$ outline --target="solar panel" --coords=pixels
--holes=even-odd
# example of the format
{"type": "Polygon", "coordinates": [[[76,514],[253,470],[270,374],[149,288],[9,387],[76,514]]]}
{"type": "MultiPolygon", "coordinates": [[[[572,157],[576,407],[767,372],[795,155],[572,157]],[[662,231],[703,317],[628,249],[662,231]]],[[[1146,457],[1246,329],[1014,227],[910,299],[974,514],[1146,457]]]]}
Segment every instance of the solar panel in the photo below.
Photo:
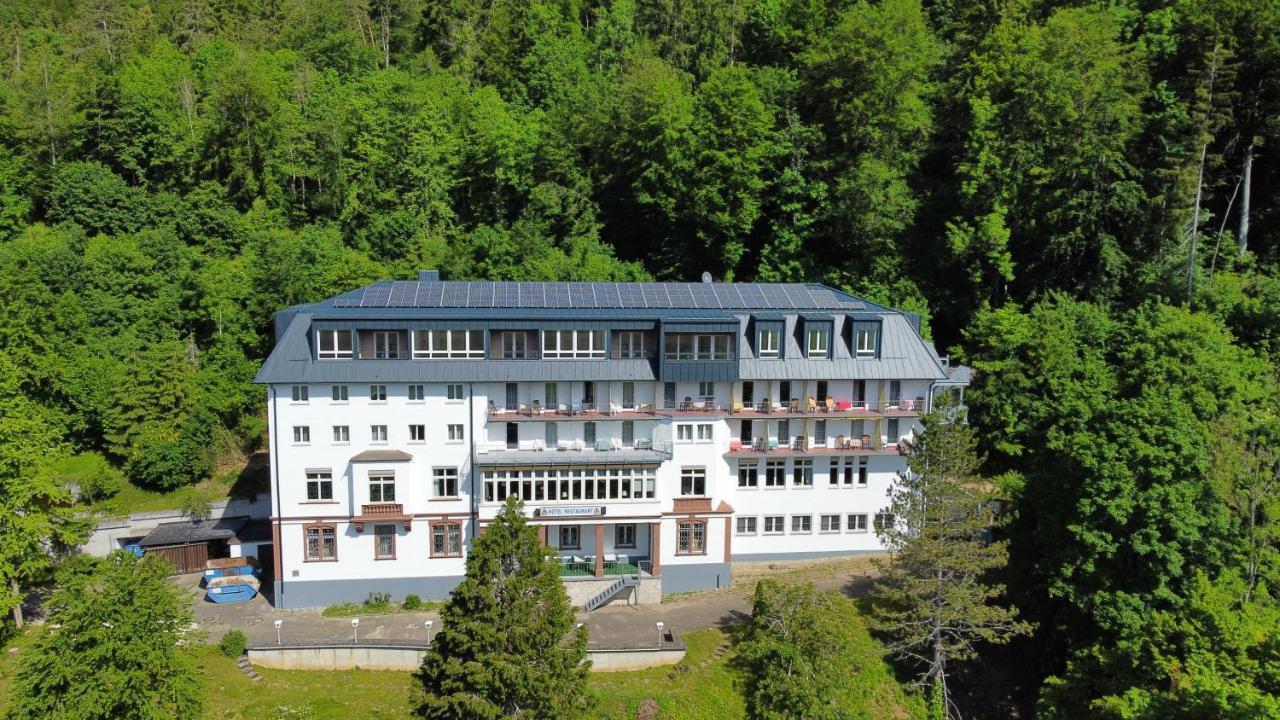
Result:
{"type": "Polygon", "coordinates": [[[793,305],[781,286],[773,285],[762,285],[761,290],[764,296],[766,307],[777,308],[793,308],[793,305]]]}
{"type": "Polygon", "coordinates": [[[391,288],[384,286],[372,286],[366,289],[364,296],[361,302],[361,307],[386,307],[391,295],[391,288]]]}
{"type": "Polygon", "coordinates": [[[619,307],[626,308],[643,308],[647,307],[642,289],[642,285],[638,283],[621,283],[616,286],[619,293],[619,307]]]}
{"type": "Polygon", "coordinates": [[[568,290],[570,301],[570,306],[577,308],[596,308],[594,289],[590,283],[580,282],[573,282],[568,284],[568,290]]]}
{"type": "Polygon", "coordinates": [[[790,301],[793,307],[799,309],[809,309],[819,307],[806,287],[790,285],[782,286],[783,293],[790,301]]]}
{"type": "Polygon", "coordinates": [[[395,307],[408,307],[412,306],[416,293],[417,286],[416,281],[396,281],[392,283],[389,305],[395,307]]]}
{"type": "Polygon", "coordinates": [[[442,294],[440,302],[440,307],[465,307],[467,298],[467,284],[459,281],[447,281],[443,283],[442,294]]]}
{"type": "Polygon", "coordinates": [[[570,300],[570,294],[567,284],[563,283],[548,283],[544,285],[546,303],[547,307],[558,308],[563,308],[572,307],[570,300]]]}
{"type": "Polygon", "coordinates": [[[679,283],[667,284],[668,295],[673,308],[694,308],[694,298],[689,284],[679,283]]]}
{"type": "Polygon", "coordinates": [[[523,308],[542,308],[546,306],[545,298],[542,285],[538,283],[530,282],[523,282],[519,284],[519,306],[523,308]]]}
{"type": "Polygon", "coordinates": [[[518,307],[519,296],[518,289],[518,284],[514,282],[503,281],[495,283],[495,306],[502,308],[513,308],[518,307]]]}
{"type": "Polygon", "coordinates": [[[740,308],[763,308],[767,307],[764,295],[760,285],[756,284],[743,284],[736,287],[739,292],[743,302],[740,308]]]}
{"type": "Polygon", "coordinates": [[[666,292],[665,286],[660,284],[645,284],[641,286],[641,291],[646,307],[651,308],[670,308],[670,299],[666,292]]]}
{"type": "Polygon", "coordinates": [[[594,296],[594,307],[601,308],[616,308],[623,307],[620,295],[620,286],[616,283],[593,283],[592,288],[594,296]]]}
{"type": "Polygon", "coordinates": [[[494,306],[494,297],[495,283],[484,281],[469,283],[469,287],[466,307],[473,308],[488,308],[494,306]]]}
{"type": "Polygon", "coordinates": [[[704,283],[690,284],[689,288],[693,298],[693,307],[701,309],[720,308],[721,306],[713,285],[704,283]]]}

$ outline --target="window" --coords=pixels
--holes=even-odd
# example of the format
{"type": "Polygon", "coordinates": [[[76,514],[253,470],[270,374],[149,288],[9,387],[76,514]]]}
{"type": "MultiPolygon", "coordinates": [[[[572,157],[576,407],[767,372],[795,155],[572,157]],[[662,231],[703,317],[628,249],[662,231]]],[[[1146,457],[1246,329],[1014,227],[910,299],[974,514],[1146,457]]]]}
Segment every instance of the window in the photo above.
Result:
{"type": "Polygon", "coordinates": [[[634,447],[634,437],[635,425],[634,421],[627,420],[622,422],[622,443],[624,447],[634,447]]]}
{"type": "Polygon", "coordinates": [[[425,399],[424,386],[420,384],[410,384],[408,387],[408,401],[422,401],[425,399]]]}
{"type": "Polygon", "coordinates": [[[573,525],[559,526],[558,548],[563,549],[581,549],[580,527],[573,525]]]}
{"type": "Polygon", "coordinates": [[[677,440],[686,441],[691,441],[693,436],[693,426],[689,424],[680,424],[676,426],[677,430],[677,440]]]}
{"type": "Polygon", "coordinates": [[[317,330],[317,359],[349,359],[353,357],[353,351],[352,332],[345,330],[317,330]]]}
{"type": "Polygon", "coordinates": [[[374,527],[375,543],[375,559],[395,559],[395,546],[396,530],[394,525],[378,525],[374,527]]]}
{"type": "Polygon", "coordinates": [[[709,423],[701,423],[697,424],[677,424],[677,440],[686,441],[693,441],[695,437],[699,441],[704,442],[713,440],[713,424],[709,423]]]}
{"type": "Polygon", "coordinates": [[[847,532],[867,532],[867,514],[849,514],[847,517],[847,532]]]}
{"type": "Polygon", "coordinates": [[[686,496],[701,496],[705,495],[706,485],[706,470],[702,467],[683,467],[681,474],[681,495],[686,496]]]}
{"type": "Polygon", "coordinates": [[[447,392],[447,399],[453,401],[457,401],[465,399],[465,393],[463,384],[449,384],[446,386],[447,392]]]}
{"type": "Polygon", "coordinates": [[[857,329],[856,336],[856,346],[855,351],[856,357],[874,357],[876,353],[876,346],[877,334],[876,330],[867,328],[857,329]]]}
{"type": "Polygon", "coordinates": [[[794,534],[808,534],[812,532],[812,516],[806,515],[796,515],[791,517],[791,532],[794,534]]]}
{"type": "Polygon", "coordinates": [[[807,356],[813,358],[823,358],[828,356],[830,329],[829,327],[819,327],[807,329],[807,356]]]}
{"type": "Polygon", "coordinates": [[[758,334],[757,348],[759,358],[776,358],[780,357],[779,345],[780,335],[780,331],[776,329],[761,329],[758,334]]]}
{"type": "Polygon", "coordinates": [[[373,385],[370,385],[370,400],[374,402],[385,402],[387,398],[387,390],[386,385],[377,384],[373,385]]]}
{"type": "Polygon", "coordinates": [[[501,335],[501,357],[504,359],[527,359],[527,335],[523,332],[503,332],[501,335]]]}
{"type": "Polygon", "coordinates": [[[766,460],[765,488],[780,488],[785,486],[785,460],[766,460]]]}
{"type": "Polygon", "coordinates": [[[558,427],[556,423],[550,422],[544,424],[544,440],[546,447],[554,449],[558,446],[558,427]]]}
{"type": "Polygon", "coordinates": [[[651,499],[656,498],[656,470],[636,468],[606,469],[589,469],[484,471],[482,495],[484,503],[500,503],[512,496],[528,501],[557,500],[572,501],[651,499]]]}
{"type": "Polygon", "coordinates": [[[817,447],[825,447],[827,443],[827,421],[824,419],[817,419],[814,424],[814,445],[817,447]]]}
{"type": "Polygon", "coordinates": [[[713,399],[715,395],[715,382],[699,382],[699,396],[705,399],[713,399]]]}
{"type": "Polygon", "coordinates": [[[709,423],[702,424],[698,424],[696,429],[697,431],[697,439],[700,441],[711,441],[713,438],[713,425],[709,423]]]}
{"type": "Polygon", "coordinates": [[[753,489],[758,487],[758,463],[752,462],[749,464],[740,464],[738,470],[738,488],[749,488],[753,489]]]}
{"type": "Polygon", "coordinates": [[[731,342],[732,336],[727,334],[709,335],[677,334],[668,334],[666,338],[666,347],[665,356],[666,360],[732,360],[731,342]]]}
{"type": "Polygon", "coordinates": [[[338,443],[350,443],[350,431],[348,425],[332,426],[333,434],[333,442],[338,443]]]}
{"type": "Polygon", "coordinates": [[[336,533],[335,526],[304,526],[305,546],[305,560],[309,562],[322,561],[336,561],[336,533]]]}
{"type": "Polygon", "coordinates": [[[677,523],[677,555],[698,555],[706,553],[706,525],[704,521],[685,520],[677,523]]]}
{"type": "Polygon", "coordinates": [[[741,535],[756,535],[758,527],[757,517],[738,517],[736,520],[736,534],[741,535]]]}
{"type": "Polygon", "coordinates": [[[793,467],[793,484],[798,487],[813,487],[813,460],[809,459],[795,459],[793,467]]]}
{"type": "Polygon", "coordinates": [[[645,357],[645,337],[643,332],[635,331],[623,331],[618,333],[619,339],[619,357],[625,359],[637,359],[645,357]]]}
{"type": "Polygon", "coordinates": [[[633,524],[621,524],[615,526],[615,531],[614,546],[619,549],[623,548],[634,549],[636,546],[636,526],[633,524]]]}
{"type": "Polygon", "coordinates": [[[877,532],[893,527],[896,520],[894,513],[877,513],[874,522],[874,527],[877,532]]]}
{"type": "Polygon", "coordinates": [[[594,445],[597,439],[596,424],[595,422],[584,422],[584,441],[586,445],[594,445]]]}
{"type": "Polygon", "coordinates": [[[374,339],[374,355],[375,359],[395,359],[400,358],[399,333],[394,331],[379,331],[373,333],[374,339]]]}
{"type": "Polygon", "coordinates": [[[899,418],[892,418],[887,420],[887,435],[886,442],[889,444],[895,444],[900,440],[899,418]]]}
{"type": "Polygon", "coordinates": [[[868,484],[868,458],[864,457],[860,457],[858,461],[858,469],[857,486],[865,488],[868,484]]]}
{"type": "Polygon", "coordinates": [[[447,497],[458,497],[458,478],[459,476],[457,467],[441,467],[433,469],[433,488],[434,496],[438,498],[447,497]]]}
{"type": "Polygon", "coordinates": [[[292,402],[303,403],[309,402],[309,386],[303,385],[293,385],[291,389],[292,391],[292,402]]]}
{"type": "Polygon", "coordinates": [[[409,427],[410,442],[425,442],[426,438],[425,425],[421,424],[411,424],[409,427]]]}
{"type": "Polygon", "coordinates": [[[378,443],[383,443],[387,442],[388,437],[386,425],[371,425],[371,442],[378,443]]]}
{"type": "Polygon", "coordinates": [[[293,439],[294,443],[301,444],[310,443],[310,433],[309,426],[293,426],[293,439]]]}
{"type": "Polygon", "coordinates": [[[548,358],[602,358],[605,354],[603,331],[595,330],[565,330],[551,331],[543,331],[543,357],[548,358]]]}
{"type": "Polygon", "coordinates": [[[448,440],[451,442],[459,442],[465,440],[464,427],[462,424],[448,424],[448,440]]]}
{"type": "Polygon", "coordinates": [[[308,501],[324,501],[333,500],[331,472],[326,470],[306,471],[306,489],[308,501]]]}
{"type": "Polygon", "coordinates": [[[888,401],[891,406],[898,406],[901,398],[901,381],[897,380],[893,380],[889,382],[888,401]]]}
{"type": "Polygon", "coordinates": [[[349,398],[347,385],[333,385],[331,388],[331,397],[333,402],[347,402],[349,398]]]}
{"type": "Polygon", "coordinates": [[[431,522],[431,557],[462,557],[462,540],[461,523],[450,521],[431,522]]]}
{"type": "Polygon", "coordinates": [[[558,402],[558,385],[555,383],[545,383],[544,388],[544,409],[553,410],[557,408],[558,402]]]}
{"type": "Polygon", "coordinates": [[[838,514],[823,514],[820,518],[820,531],[826,533],[840,532],[841,527],[841,516],[838,514]]]}
{"type": "Polygon", "coordinates": [[[484,358],[484,345],[483,330],[414,330],[413,335],[413,355],[414,359],[427,358],[484,358]]]}
{"type": "Polygon", "coordinates": [[[635,405],[635,386],[634,382],[627,381],[622,383],[622,407],[625,409],[634,409],[635,405]]]}
{"type": "Polygon", "coordinates": [[[772,534],[775,535],[784,533],[784,526],[785,516],[764,516],[764,534],[768,535],[772,534]]]}
{"type": "Polygon", "coordinates": [[[393,472],[382,471],[369,473],[369,497],[371,503],[390,502],[395,502],[395,478],[393,472]]]}

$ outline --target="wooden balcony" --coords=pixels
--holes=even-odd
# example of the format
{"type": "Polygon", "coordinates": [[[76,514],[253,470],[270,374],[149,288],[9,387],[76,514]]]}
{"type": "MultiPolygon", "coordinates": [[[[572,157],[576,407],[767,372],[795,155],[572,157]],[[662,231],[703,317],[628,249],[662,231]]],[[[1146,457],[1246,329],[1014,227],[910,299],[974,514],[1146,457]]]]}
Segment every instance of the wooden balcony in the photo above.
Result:
{"type": "Polygon", "coordinates": [[[363,532],[365,523],[378,523],[395,522],[402,523],[406,531],[411,530],[412,516],[404,512],[403,505],[399,503],[374,503],[362,505],[360,514],[351,518],[358,532],[363,532]]]}

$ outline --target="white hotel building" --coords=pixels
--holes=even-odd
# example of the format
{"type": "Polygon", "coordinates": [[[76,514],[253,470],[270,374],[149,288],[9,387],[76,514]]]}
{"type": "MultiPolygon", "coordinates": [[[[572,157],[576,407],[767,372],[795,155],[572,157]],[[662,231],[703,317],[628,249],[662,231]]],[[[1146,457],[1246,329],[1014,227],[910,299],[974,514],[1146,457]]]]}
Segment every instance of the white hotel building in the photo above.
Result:
{"type": "Polygon", "coordinates": [[[968,369],[947,364],[919,334],[919,318],[823,286],[802,284],[441,282],[430,270],[414,281],[381,282],[322,302],[285,309],[276,315],[276,346],[256,379],[268,386],[272,498],[272,580],[277,606],[304,607],[363,600],[371,592],[443,598],[462,577],[466,552],[509,495],[516,495],[544,539],[561,556],[566,584],[581,583],[576,599],[626,590],[623,577],[644,580],[638,598],[727,585],[735,562],[832,556],[880,550],[874,529],[890,483],[905,464],[897,449],[941,390],[963,388],[968,369]]]}

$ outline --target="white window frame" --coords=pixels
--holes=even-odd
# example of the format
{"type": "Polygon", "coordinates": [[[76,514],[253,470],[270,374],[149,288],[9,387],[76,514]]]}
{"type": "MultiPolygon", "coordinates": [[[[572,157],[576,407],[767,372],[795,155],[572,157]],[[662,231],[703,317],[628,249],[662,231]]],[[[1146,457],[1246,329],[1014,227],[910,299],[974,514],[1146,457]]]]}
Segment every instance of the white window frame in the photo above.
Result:
{"type": "Polygon", "coordinates": [[[327,502],[333,500],[332,472],[328,470],[309,470],[305,472],[307,502],[327,502]]]}
{"type": "Polygon", "coordinates": [[[385,403],[387,400],[387,386],[384,384],[370,384],[370,403],[385,403]]]}
{"type": "Polygon", "coordinates": [[[699,384],[698,394],[700,398],[709,399],[713,399],[715,396],[715,382],[700,381],[699,384]]]}
{"type": "Polygon", "coordinates": [[[371,438],[370,442],[376,444],[384,444],[388,442],[388,426],[384,424],[383,425],[375,424],[371,426],[371,438]]]}
{"type": "Polygon", "coordinates": [[[796,458],[792,464],[792,483],[793,487],[801,489],[810,489],[814,487],[814,469],[813,460],[809,458],[796,458]]]}
{"type": "Polygon", "coordinates": [[[799,514],[790,516],[790,534],[806,535],[813,533],[812,515],[802,515],[799,514]],[[803,526],[798,529],[798,525],[803,526]]]}
{"type": "Polygon", "coordinates": [[[293,444],[300,445],[310,444],[310,427],[302,424],[297,426],[293,426],[293,444]]]}
{"type": "Polygon", "coordinates": [[[374,359],[399,359],[401,353],[399,345],[400,336],[399,331],[373,331],[374,347],[374,359]]]}
{"type": "Polygon", "coordinates": [[[297,404],[309,404],[309,385],[293,385],[291,388],[292,403],[297,404]]]}
{"type": "Polygon", "coordinates": [[[676,424],[677,441],[682,442],[692,442],[693,438],[693,424],[685,423],[685,424],[676,424]]]}
{"type": "Polygon", "coordinates": [[[619,331],[619,358],[624,359],[640,359],[646,357],[645,352],[645,333],[641,331],[619,331]]]}
{"type": "Polygon", "coordinates": [[[336,444],[349,444],[350,440],[350,429],[348,425],[337,425],[332,426],[333,432],[333,442],[336,444]]]}
{"type": "Polygon", "coordinates": [[[457,467],[435,467],[433,471],[432,491],[435,498],[458,498],[459,472],[457,467]],[[452,485],[452,493],[446,492],[452,485]]]}
{"type": "Polygon", "coordinates": [[[820,514],[819,533],[837,533],[841,532],[842,520],[841,514],[820,514]]]}
{"type": "Polygon", "coordinates": [[[396,480],[394,471],[388,470],[369,471],[368,478],[368,495],[370,503],[396,503],[396,493],[395,488],[396,480]],[[379,499],[375,499],[375,486],[378,490],[379,499]],[[388,487],[390,490],[388,498],[388,487]]]}
{"type": "Polygon", "coordinates": [[[317,359],[353,359],[355,354],[354,349],[355,344],[352,330],[316,330],[316,347],[317,359]],[[345,336],[347,347],[343,349],[338,339],[345,336]]]}
{"type": "Polygon", "coordinates": [[[448,442],[452,443],[456,443],[465,441],[465,434],[464,425],[459,423],[460,424],[449,424],[447,427],[447,434],[448,442]]]}
{"type": "Polygon", "coordinates": [[[786,515],[768,515],[764,517],[762,535],[784,535],[786,524],[786,515]],[[775,529],[770,529],[772,525],[775,529]]]}
{"type": "Polygon", "coordinates": [[[482,359],[484,355],[484,338],[482,330],[415,330],[412,334],[412,358],[417,359],[482,359]]]}
{"type": "Polygon", "coordinates": [[[681,471],[680,497],[706,497],[707,473],[706,468],[702,466],[682,466],[681,471]]]}
{"type": "Polygon", "coordinates": [[[426,441],[425,424],[409,424],[409,442],[416,443],[422,443],[426,441]]]}
{"type": "Polygon", "coordinates": [[[459,402],[465,400],[465,388],[464,384],[458,383],[454,383],[446,385],[446,400],[454,402],[459,402]]]}
{"type": "Polygon", "coordinates": [[[605,358],[605,339],[603,330],[543,330],[542,335],[543,358],[555,359],[572,358],[605,358]]]}
{"type": "Polygon", "coordinates": [[[846,513],[845,533],[864,533],[868,532],[868,515],[864,513],[846,513]],[[856,522],[853,518],[857,518],[856,522]]]}
{"type": "Polygon", "coordinates": [[[863,328],[855,331],[855,357],[861,358],[870,357],[874,357],[876,353],[876,342],[878,333],[875,329],[863,328]]]}
{"type": "Polygon", "coordinates": [[[759,468],[758,463],[752,462],[750,463],[740,463],[738,467],[738,489],[743,490],[757,490],[760,486],[759,468]],[[748,484],[744,484],[744,473],[746,474],[746,478],[752,481],[748,484]]]}
{"type": "Polygon", "coordinates": [[[698,423],[696,426],[696,434],[697,442],[711,442],[714,438],[714,429],[712,423],[698,423]]]}
{"type": "Polygon", "coordinates": [[[500,332],[500,359],[528,359],[528,335],[524,332],[508,331],[500,332]]]}
{"type": "Polygon", "coordinates": [[[735,534],[741,536],[754,536],[759,534],[759,522],[757,516],[740,516],[736,518],[735,527],[735,534]]]}
{"type": "Polygon", "coordinates": [[[806,331],[806,356],[812,358],[827,358],[830,354],[830,341],[831,327],[825,326],[809,328],[806,331]]]}
{"type": "Polygon", "coordinates": [[[408,401],[418,403],[425,402],[425,386],[421,384],[409,384],[407,393],[408,401]]]}
{"type": "Polygon", "coordinates": [[[784,489],[787,484],[787,469],[785,460],[766,460],[765,467],[765,478],[763,487],[766,489],[784,489]],[[770,471],[776,471],[775,482],[770,482],[770,471]]]}
{"type": "Polygon", "coordinates": [[[759,330],[757,334],[757,354],[759,358],[766,359],[776,359],[781,357],[780,350],[780,342],[781,332],[776,328],[765,328],[759,330]]]}
{"type": "Polygon", "coordinates": [[[333,385],[331,388],[331,402],[337,404],[345,404],[349,402],[349,386],[345,385],[333,385]]]}

